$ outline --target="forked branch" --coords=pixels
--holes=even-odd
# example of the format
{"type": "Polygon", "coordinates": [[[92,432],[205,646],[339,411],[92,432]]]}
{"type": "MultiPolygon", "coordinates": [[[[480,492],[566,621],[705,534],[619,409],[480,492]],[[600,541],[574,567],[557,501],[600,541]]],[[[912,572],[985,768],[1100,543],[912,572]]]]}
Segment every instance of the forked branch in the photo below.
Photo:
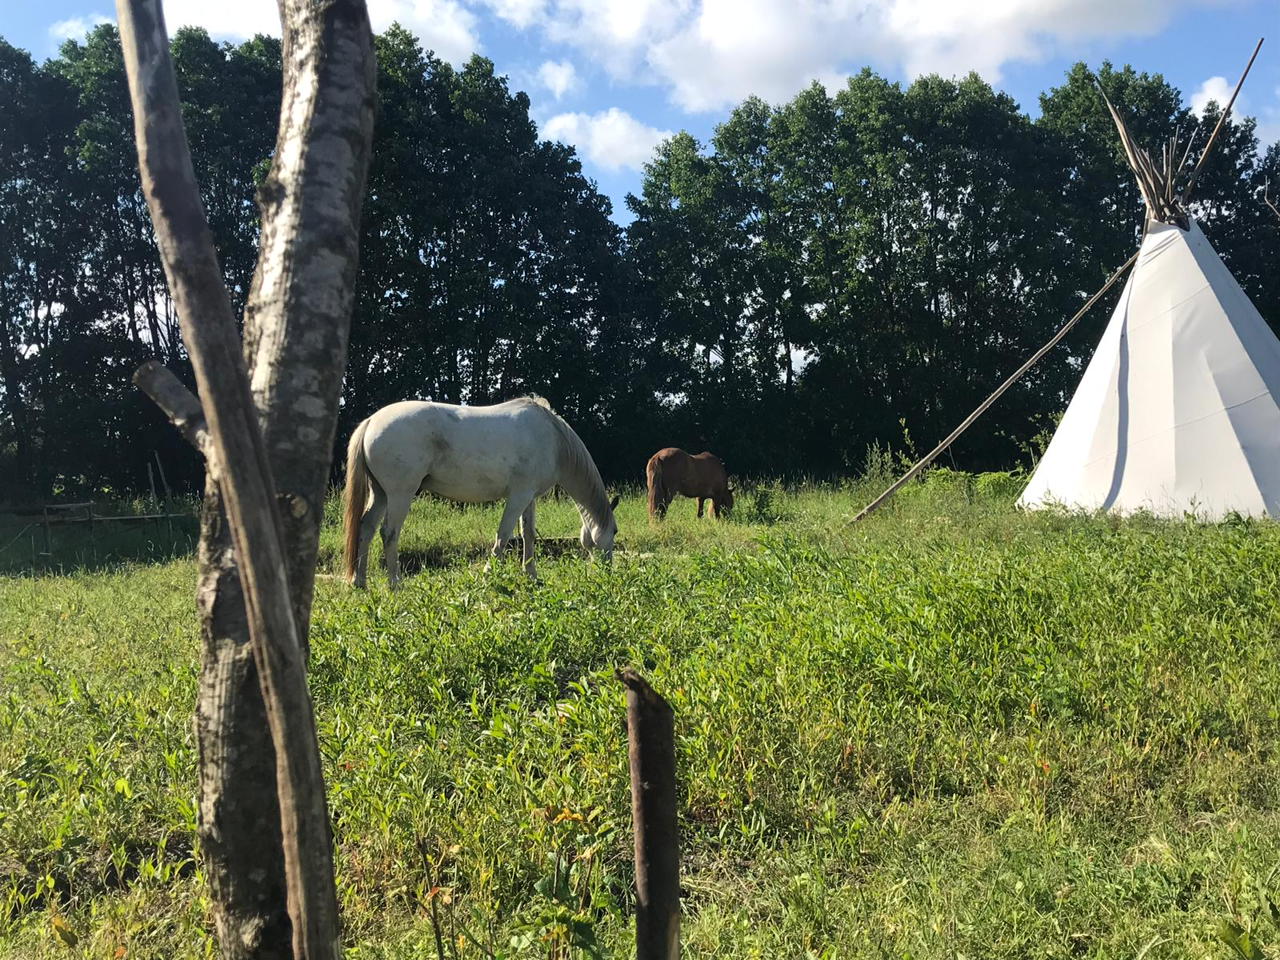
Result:
{"type": "Polygon", "coordinates": [[[1280,220],[1280,209],[1273,200],[1269,197],[1269,181],[1264,182],[1263,202],[1273,213],[1280,220]]]}
{"type": "Polygon", "coordinates": [[[184,437],[206,461],[207,468],[216,478],[217,470],[214,461],[214,446],[202,408],[198,399],[170,370],[158,361],[151,360],[140,366],[133,375],[133,381],[161,410],[184,437]]]}

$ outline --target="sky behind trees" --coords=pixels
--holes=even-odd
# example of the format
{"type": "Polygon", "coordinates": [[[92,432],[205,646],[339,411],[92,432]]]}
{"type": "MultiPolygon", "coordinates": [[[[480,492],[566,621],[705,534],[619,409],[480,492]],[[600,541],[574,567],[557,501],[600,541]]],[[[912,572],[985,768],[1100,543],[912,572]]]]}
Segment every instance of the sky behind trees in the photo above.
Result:
{"type": "MultiPolygon", "coordinates": [[[[927,72],[960,77],[974,70],[1035,116],[1039,97],[1078,59],[1096,65],[1105,59],[1162,74],[1195,105],[1233,83],[1254,40],[1280,26],[1275,0],[1010,0],[996,5],[985,0],[490,0],[369,0],[376,30],[398,21],[445,61],[460,67],[474,51],[482,53],[531,100],[531,113],[544,135],[576,146],[587,173],[613,201],[615,218],[626,221],[625,194],[638,190],[642,166],[662,136],[682,129],[705,141],[732,106],[753,94],[775,103],[788,99],[815,78],[834,92],[848,76],[868,65],[889,79],[907,81],[927,72]]],[[[59,43],[114,15],[109,0],[49,0],[7,4],[0,16],[0,35],[41,59],[55,53],[59,43]]],[[[240,42],[257,32],[278,33],[274,4],[268,0],[165,0],[171,31],[184,24],[203,26],[217,39],[240,42]]],[[[1242,112],[1257,117],[1263,145],[1280,139],[1280,49],[1265,49],[1243,98],[1242,112]]]]}

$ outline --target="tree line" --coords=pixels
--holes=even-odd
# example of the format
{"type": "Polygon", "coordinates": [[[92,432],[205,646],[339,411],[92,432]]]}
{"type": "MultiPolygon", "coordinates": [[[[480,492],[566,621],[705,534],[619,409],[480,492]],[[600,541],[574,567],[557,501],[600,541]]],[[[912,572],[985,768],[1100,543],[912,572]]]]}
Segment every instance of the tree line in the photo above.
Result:
{"type": "MultiPolygon", "coordinates": [[[[639,481],[647,455],[666,444],[717,451],[738,476],[827,476],[860,470],[871,447],[930,446],[1050,335],[1136,246],[1143,222],[1140,198],[1090,71],[1080,63],[1040,99],[1037,118],[975,76],[896,84],[866,69],[833,94],[816,83],[782,106],[748,98],[702,143],[682,132],[656,149],[623,229],[569,147],[540,139],[527,100],[479,56],[457,70],[422,49],[409,32],[394,26],[377,38],[378,106],[339,438],[380,405],[410,397],[483,404],[534,391],[547,397],[578,429],[609,479],[639,481]]],[[[139,184],[119,36],[105,24],[42,64],[0,39],[0,500],[146,488],[148,463],[158,454],[173,485],[196,490],[201,467],[129,380],[134,367],[151,357],[190,377],[139,184]]],[[[272,153],[281,89],[280,42],[262,36],[234,46],[184,28],[171,41],[196,172],[235,308],[244,308],[256,258],[260,187],[272,153]]],[[[1280,324],[1280,225],[1260,200],[1265,182],[1280,179],[1280,147],[1260,148],[1252,119],[1232,119],[1201,177],[1194,211],[1216,248],[1273,328],[1280,324]]],[[[1108,314],[1103,306],[1000,402],[953,452],[962,466],[1010,466],[1064,406],[1108,314]]],[[[1149,146],[1179,130],[1202,146],[1219,115],[1213,103],[1197,117],[1164,77],[1104,65],[1095,76],[1149,146]]]]}

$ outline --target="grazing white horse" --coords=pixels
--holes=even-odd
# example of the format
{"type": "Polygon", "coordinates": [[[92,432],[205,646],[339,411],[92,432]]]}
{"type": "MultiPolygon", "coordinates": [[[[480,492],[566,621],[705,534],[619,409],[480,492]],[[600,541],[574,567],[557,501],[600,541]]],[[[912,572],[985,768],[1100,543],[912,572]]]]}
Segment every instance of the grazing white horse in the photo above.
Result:
{"type": "Polygon", "coordinates": [[[399,582],[398,540],[413,498],[422,488],[451,500],[474,503],[507,500],[491,553],[500,557],[520,520],[525,573],[534,578],[535,500],[557,484],[576,501],[582,516],[581,543],[611,556],[617,529],[613,512],[619,498],[610,501],[596,466],[581,439],[542,397],[529,397],[490,406],[460,406],[432,402],[404,401],[382,408],[355,428],[348,447],[345,499],[345,556],[347,576],[356,588],[365,586],[369,545],[380,520],[388,578],[393,589],[399,582]]]}

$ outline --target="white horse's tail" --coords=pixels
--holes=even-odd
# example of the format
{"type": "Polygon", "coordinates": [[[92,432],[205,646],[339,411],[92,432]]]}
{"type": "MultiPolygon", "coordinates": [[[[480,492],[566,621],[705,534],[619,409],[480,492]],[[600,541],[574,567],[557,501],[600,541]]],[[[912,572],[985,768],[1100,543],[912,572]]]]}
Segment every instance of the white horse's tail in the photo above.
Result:
{"type": "Polygon", "coordinates": [[[367,419],[358,424],[348,444],[344,506],[345,571],[348,581],[354,580],[359,544],[361,520],[367,507],[370,488],[370,476],[367,466],[363,440],[368,421],[367,419]]]}

